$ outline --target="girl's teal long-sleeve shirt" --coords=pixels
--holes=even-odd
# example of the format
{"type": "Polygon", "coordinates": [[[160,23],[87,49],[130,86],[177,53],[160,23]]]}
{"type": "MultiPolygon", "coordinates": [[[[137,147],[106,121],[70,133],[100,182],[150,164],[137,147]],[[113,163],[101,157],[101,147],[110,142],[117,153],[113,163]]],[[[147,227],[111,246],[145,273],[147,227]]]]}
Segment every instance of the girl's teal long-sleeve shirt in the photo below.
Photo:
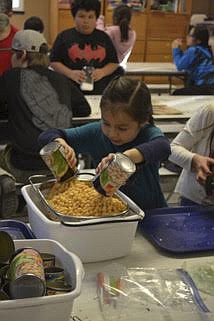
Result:
{"type": "Polygon", "coordinates": [[[113,144],[103,133],[101,127],[101,122],[95,122],[83,126],[61,130],[49,130],[40,135],[39,141],[40,145],[46,144],[58,137],[64,138],[71,147],[78,153],[89,154],[93,161],[94,166],[96,167],[102,159],[110,153],[124,152],[125,150],[136,147],[143,153],[145,159],[144,163],[137,165],[137,170],[135,174],[131,176],[126,185],[123,186],[119,189],[128,196],[138,205],[144,210],[163,207],[167,205],[160,187],[159,178],[159,172],[160,158],[167,159],[170,153],[170,149],[169,144],[160,129],[152,125],[147,125],[142,128],[136,138],[132,142],[119,146],[113,144]],[[151,142],[156,143],[156,147],[152,146],[151,142]]]}

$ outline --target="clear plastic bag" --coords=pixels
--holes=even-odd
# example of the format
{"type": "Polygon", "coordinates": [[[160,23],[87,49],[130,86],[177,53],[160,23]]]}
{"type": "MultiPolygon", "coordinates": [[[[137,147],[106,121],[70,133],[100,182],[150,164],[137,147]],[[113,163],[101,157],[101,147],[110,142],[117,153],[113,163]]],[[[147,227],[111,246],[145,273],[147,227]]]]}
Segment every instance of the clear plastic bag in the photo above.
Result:
{"type": "Polygon", "coordinates": [[[189,274],[200,291],[210,295],[214,297],[214,260],[210,261],[203,263],[195,265],[184,263],[183,267],[189,274]]]}
{"type": "Polygon", "coordinates": [[[193,282],[188,273],[181,269],[174,270],[166,269],[144,268],[131,268],[127,269],[117,264],[113,264],[105,268],[102,272],[97,274],[97,291],[100,309],[105,320],[138,320],[145,313],[149,313],[162,314],[164,320],[170,319],[169,314],[178,312],[202,314],[209,311],[203,302],[193,282]],[[133,318],[133,313],[135,317],[133,318]]]}

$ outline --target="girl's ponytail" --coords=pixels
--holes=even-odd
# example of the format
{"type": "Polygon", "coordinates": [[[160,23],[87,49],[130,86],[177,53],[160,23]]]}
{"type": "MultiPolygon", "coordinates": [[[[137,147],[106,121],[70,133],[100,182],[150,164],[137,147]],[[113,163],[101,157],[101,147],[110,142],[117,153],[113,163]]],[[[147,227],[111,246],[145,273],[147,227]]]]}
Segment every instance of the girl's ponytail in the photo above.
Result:
{"type": "Polygon", "coordinates": [[[125,18],[121,20],[119,24],[121,36],[121,42],[125,42],[128,41],[129,37],[129,20],[128,22],[127,18],[125,18]]]}

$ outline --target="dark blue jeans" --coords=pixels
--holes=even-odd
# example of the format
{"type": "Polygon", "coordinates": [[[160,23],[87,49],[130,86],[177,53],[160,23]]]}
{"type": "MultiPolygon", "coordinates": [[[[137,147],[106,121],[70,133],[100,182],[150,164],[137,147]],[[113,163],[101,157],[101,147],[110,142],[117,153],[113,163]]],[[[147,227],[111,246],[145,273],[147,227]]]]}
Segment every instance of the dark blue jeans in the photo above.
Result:
{"type": "Polygon", "coordinates": [[[180,205],[183,206],[199,206],[201,205],[188,199],[182,196],[180,200],[180,205]]]}

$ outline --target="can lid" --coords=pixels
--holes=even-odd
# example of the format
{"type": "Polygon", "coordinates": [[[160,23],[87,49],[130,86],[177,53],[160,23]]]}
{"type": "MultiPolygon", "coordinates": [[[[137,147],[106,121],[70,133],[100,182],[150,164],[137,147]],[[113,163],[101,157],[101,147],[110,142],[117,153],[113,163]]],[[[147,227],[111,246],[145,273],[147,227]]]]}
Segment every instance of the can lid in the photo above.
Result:
{"type": "Polygon", "coordinates": [[[134,162],[127,156],[121,153],[116,153],[116,162],[118,162],[120,166],[125,172],[130,173],[134,173],[136,170],[136,166],[134,162]]]}
{"type": "Polygon", "coordinates": [[[44,296],[46,291],[46,285],[44,281],[38,277],[30,274],[26,274],[21,276],[15,280],[10,282],[9,288],[10,294],[12,299],[17,299],[35,297],[44,296]]]}
{"type": "Polygon", "coordinates": [[[14,242],[12,238],[8,233],[4,231],[0,231],[0,245],[1,243],[0,250],[0,262],[4,262],[6,263],[10,258],[14,252],[15,251],[15,247],[14,242]]]}
{"type": "Polygon", "coordinates": [[[47,153],[49,153],[55,151],[59,148],[60,144],[58,142],[54,141],[52,142],[51,142],[43,147],[40,151],[40,154],[41,156],[47,153]]]}
{"type": "Polygon", "coordinates": [[[72,285],[68,284],[65,280],[55,280],[51,281],[47,281],[47,289],[59,291],[66,292],[68,292],[72,290],[72,285]]]}

